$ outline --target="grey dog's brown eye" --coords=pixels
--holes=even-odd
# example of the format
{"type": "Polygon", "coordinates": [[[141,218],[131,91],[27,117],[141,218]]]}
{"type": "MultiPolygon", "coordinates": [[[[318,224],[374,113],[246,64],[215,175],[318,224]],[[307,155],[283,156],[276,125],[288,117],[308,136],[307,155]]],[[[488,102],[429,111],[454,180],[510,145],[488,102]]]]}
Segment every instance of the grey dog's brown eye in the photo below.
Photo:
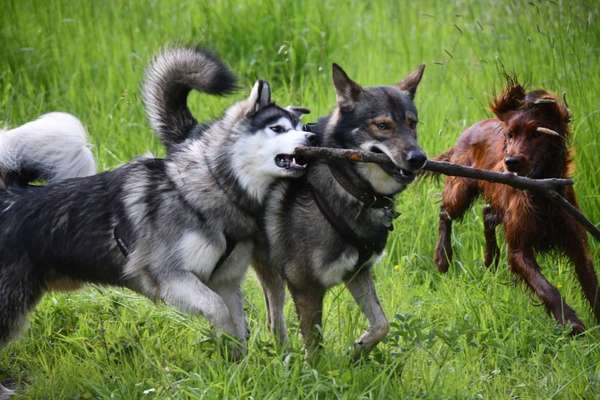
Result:
{"type": "Polygon", "coordinates": [[[385,123],[378,123],[376,126],[377,128],[381,130],[385,130],[389,129],[389,126],[385,123]]]}
{"type": "Polygon", "coordinates": [[[269,127],[272,131],[279,134],[279,133],[283,133],[285,131],[283,127],[280,125],[277,125],[269,127]]]}

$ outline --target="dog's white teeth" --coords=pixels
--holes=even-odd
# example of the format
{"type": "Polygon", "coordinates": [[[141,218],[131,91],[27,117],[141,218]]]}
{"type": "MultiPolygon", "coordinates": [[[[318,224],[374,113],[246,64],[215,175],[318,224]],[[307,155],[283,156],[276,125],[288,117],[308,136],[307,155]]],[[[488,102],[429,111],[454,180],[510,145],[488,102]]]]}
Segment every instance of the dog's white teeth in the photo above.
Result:
{"type": "Polygon", "coordinates": [[[294,169],[304,169],[306,166],[306,164],[300,164],[295,160],[297,159],[293,159],[291,164],[291,168],[294,169]]]}
{"type": "Polygon", "coordinates": [[[289,154],[280,154],[275,157],[275,162],[277,166],[284,169],[293,170],[301,170],[306,167],[306,163],[302,159],[296,160],[293,155],[289,154]]]}
{"type": "Polygon", "coordinates": [[[298,165],[303,167],[306,166],[307,162],[308,161],[303,158],[298,156],[294,156],[294,162],[298,165]]]}

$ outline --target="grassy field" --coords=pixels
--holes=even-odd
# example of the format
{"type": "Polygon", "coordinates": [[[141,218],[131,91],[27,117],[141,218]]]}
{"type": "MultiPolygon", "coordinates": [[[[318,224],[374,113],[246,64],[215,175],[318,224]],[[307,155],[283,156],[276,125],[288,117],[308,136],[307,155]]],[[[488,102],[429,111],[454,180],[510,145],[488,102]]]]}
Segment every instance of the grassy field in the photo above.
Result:
{"type": "MultiPolygon", "coordinates": [[[[503,83],[503,72],[514,72],[531,87],[544,87],[566,95],[574,116],[572,144],[576,147],[576,187],[583,210],[593,221],[600,222],[600,101],[600,4],[594,1],[352,1],[223,1],[219,0],[135,1],[0,1],[0,121],[13,126],[52,110],[65,110],[79,116],[88,127],[101,169],[108,169],[149,150],[163,154],[145,119],[139,91],[143,70],[152,54],[164,45],[175,42],[206,44],[218,52],[240,75],[245,88],[256,78],[270,79],[277,101],[311,106],[314,117],[327,113],[335,101],[330,78],[330,62],[340,63],[355,80],[367,85],[394,83],[420,63],[428,64],[416,101],[420,114],[420,142],[430,155],[449,147],[464,128],[488,115],[487,102],[503,83]]],[[[216,350],[204,319],[188,317],[126,291],[92,287],[79,293],[47,295],[31,317],[31,327],[21,339],[0,352],[0,380],[13,376],[22,390],[17,398],[115,398],[119,399],[218,398],[292,399],[297,398],[508,398],[600,399],[600,334],[568,263],[557,254],[542,257],[543,270],[591,329],[582,337],[573,339],[550,318],[522,285],[515,283],[506,268],[505,254],[497,271],[484,269],[481,204],[474,208],[453,233],[457,259],[447,275],[438,275],[431,260],[436,236],[440,184],[428,180],[414,185],[398,199],[399,216],[384,261],[376,268],[377,288],[393,327],[387,341],[379,346],[368,361],[352,366],[349,356],[350,345],[367,324],[342,286],[329,293],[325,313],[325,348],[322,358],[312,367],[304,363],[297,322],[291,302],[286,307],[291,339],[290,351],[277,350],[266,328],[261,289],[252,273],[245,284],[251,331],[248,357],[238,364],[226,362],[216,350]]],[[[201,119],[217,116],[227,104],[246,95],[246,90],[224,100],[193,94],[191,105],[201,119]]],[[[600,261],[600,246],[593,244],[594,259],[600,261]]]]}

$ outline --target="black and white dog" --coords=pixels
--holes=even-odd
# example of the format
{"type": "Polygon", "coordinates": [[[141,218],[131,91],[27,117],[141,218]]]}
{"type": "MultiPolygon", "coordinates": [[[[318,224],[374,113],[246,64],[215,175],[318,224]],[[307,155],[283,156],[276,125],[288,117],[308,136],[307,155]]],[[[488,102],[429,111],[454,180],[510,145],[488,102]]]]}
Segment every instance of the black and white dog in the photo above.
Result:
{"type": "MultiPolygon", "coordinates": [[[[140,158],[111,171],[85,177],[57,181],[59,174],[43,163],[37,164],[37,176],[51,181],[45,186],[22,185],[29,178],[19,176],[19,170],[5,163],[6,188],[0,191],[0,344],[5,343],[15,335],[30,311],[46,290],[72,288],[87,282],[127,287],[153,299],[159,299],[185,312],[204,315],[218,330],[237,339],[242,344],[231,349],[235,358],[243,351],[247,333],[240,286],[250,260],[253,237],[264,198],[272,183],[279,178],[295,178],[304,174],[304,166],[293,157],[295,147],[310,144],[313,134],[302,131],[298,111],[282,109],[271,101],[270,88],[266,82],[257,80],[248,98],[228,108],[223,117],[209,124],[198,124],[187,107],[187,96],[192,88],[211,94],[224,94],[234,89],[235,77],[223,63],[211,54],[191,48],[174,48],[161,53],[153,60],[146,73],[144,96],[149,117],[169,151],[167,159],[140,158]]],[[[26,144],[32,139],[21,137],[26,144]]]]}

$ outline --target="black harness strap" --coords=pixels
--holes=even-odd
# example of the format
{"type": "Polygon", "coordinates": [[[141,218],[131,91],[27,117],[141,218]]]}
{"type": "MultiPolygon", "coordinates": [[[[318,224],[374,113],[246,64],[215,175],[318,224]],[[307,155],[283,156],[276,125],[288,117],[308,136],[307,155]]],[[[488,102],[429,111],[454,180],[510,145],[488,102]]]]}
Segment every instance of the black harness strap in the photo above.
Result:
{"type": "Polygon", "coordinates": [[[113,232],[113,236],[117,245],[117,246],[123,255],[123,256],[127,258],[128,257],[130,253],[130,249],[126,239],[123,238],[123,235],[121,231],[121,225],[117,224],[114,229],[113,232]]]}
{"type": "Polygon", "coordinates": [[[341,169],[331,165],[329,165],[330,172],[336,181],[350,194],[364,204],[364,208],[371,208],[378,209],[388,207],[393,207],[393,199],[390,197],[376,193],[368,183],[364,182],[359,178],[354,181],[341,169]]]}

